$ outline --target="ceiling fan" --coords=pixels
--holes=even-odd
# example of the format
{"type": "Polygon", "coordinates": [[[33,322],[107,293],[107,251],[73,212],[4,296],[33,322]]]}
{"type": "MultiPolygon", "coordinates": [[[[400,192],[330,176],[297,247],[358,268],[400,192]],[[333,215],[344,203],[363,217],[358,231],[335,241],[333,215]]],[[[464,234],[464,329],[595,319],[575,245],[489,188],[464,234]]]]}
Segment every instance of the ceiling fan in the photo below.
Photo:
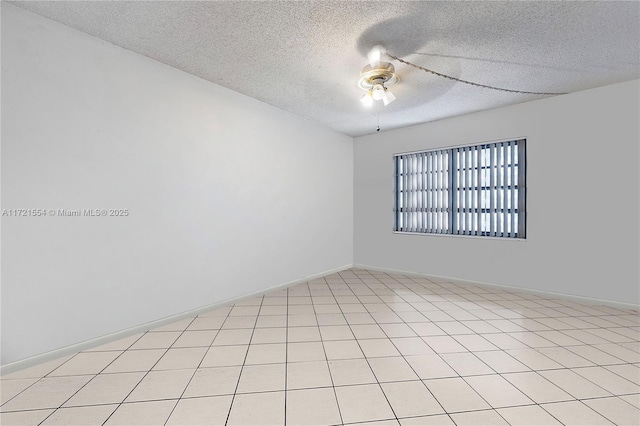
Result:
{"type": "Polygon", "coordinates": [[[394,65],[382,59],[384,56],[404,64],[429,73],[458,82],[478,87],[500,91],[520,94],[541,95],[561,95],[567,93],[555,92],[537,92],[509,89],[477,83],[461,79],[437,72],[393,55],[380,45],[376,45],[369,51],[368,56],[369,64],[362,68],[358,84],[360,88],[366,91],[360,102],[369,107],[373,105],[374,101],[382,100],[385,106],[397,99],[389,88],[399,82],[394,65]]]}
{"type": "Polygon", "coordinates": [[[369,64],[362,69],[358,84],[360,88],[366,91],[365,95],[361,98],[361,102],[366,106],[371,106],[374,101],[382,100],[385,106],[392,102],[397,98],[388,88],[398,83],[399,79],[395,72],[394,64],[381,60],[386,51],[383,47],[378,45],[373,47],[370,51],[368,55],[369,64]]]}

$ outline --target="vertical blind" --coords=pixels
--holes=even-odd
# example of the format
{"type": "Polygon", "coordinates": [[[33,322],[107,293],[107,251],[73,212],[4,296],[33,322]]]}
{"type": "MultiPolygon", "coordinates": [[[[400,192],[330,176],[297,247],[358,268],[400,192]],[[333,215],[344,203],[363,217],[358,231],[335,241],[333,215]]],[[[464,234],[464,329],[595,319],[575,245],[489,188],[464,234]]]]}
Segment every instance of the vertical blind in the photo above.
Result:
{"type": "Polygon", "coordinates": [[[395,155],[394,232],[449,234],[517,238],[526,238],[526,140],[518,140],[492,143],[395,155]]]}

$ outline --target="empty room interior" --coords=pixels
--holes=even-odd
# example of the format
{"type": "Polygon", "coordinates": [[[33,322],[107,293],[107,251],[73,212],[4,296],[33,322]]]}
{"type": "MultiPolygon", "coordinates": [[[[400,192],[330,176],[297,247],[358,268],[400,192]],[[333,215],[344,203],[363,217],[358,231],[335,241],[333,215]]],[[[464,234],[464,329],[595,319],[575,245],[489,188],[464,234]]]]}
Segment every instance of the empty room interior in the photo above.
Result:
{"type": "Polygon", "coordinates": [[[640,425],[640,2],[188,1],[53,1],[1,1],[1,310],[0,425],[640,425]]]}

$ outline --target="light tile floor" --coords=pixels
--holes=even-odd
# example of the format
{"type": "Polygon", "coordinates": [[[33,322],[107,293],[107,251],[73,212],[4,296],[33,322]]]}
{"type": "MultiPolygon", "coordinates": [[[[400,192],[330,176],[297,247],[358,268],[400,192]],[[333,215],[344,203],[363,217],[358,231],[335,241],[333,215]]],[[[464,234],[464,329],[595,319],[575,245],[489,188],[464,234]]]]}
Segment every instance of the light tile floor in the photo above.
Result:
{"type": "Polygon", "coordinates": [[[637,312],[439,280],[351,269],[180,321],[1,377],[1,425],[263,425],[545,425],[640,425],[640,317],[637,312]]]}

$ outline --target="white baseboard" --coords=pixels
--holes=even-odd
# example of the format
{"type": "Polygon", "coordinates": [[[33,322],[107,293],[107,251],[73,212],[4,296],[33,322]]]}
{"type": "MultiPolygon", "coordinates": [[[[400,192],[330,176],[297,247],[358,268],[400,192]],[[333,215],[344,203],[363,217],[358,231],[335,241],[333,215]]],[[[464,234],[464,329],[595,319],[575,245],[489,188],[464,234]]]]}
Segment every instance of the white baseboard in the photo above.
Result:
{"type": "Polygon", "coordinates": [[[0,375],[4,375],[65,356],[120,339],[135,334],[143,332],[183,319],[196,316],[202,313],[218,308],[236,303],[277,290],[282,289],[351,268],[353,264],[348,264],[340,267],[329,270],[282,284],[274,286],[255,292],[211,304],[143,324],[106,335],[47,352],[0,366],[0,375]]]}
{"type": "Polygon", "coordinates": [[[469,280],[452,277],[442,276],[387,268],[383,268],[369,265],[355,264],[352,267],[378,271],[383,272],[399,274],[424,278],[434,278],[443,281],[452,281],[458,283],[464,283],[484,287],[499,288],[512,291],[528,293],[550,298],[562,299],[590,305],[600,305],[612,307],[620,309],[640,311],[640,305],[602,299],[539,290],[492,283],[469,280]]]}

